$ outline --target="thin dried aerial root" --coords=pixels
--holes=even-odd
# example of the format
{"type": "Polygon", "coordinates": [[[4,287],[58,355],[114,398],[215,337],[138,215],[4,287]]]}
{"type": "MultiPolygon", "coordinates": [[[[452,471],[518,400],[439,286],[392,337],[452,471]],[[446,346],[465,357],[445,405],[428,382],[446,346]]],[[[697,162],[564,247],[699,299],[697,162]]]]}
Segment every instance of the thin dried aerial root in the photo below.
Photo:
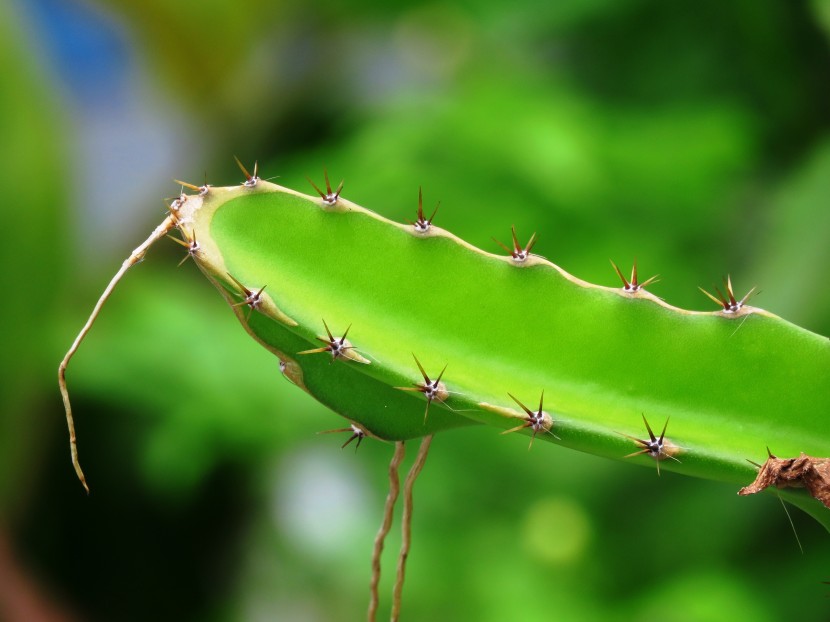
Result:
{"type": "Polygon", "coordinates": [[[356,440],[355,451],[356,452],[360,445],[363,439],[367,437],[368,435],[367,431],[359,425],[353,423],[348,427],[322,431],[317,434],[325,434],[351,432],[351,436],[341,445],[341,450],[352,442],[356,440]]]}
{"type": "Polygon", "coordinates": [[[802,452],[798,458],[780,459],[775,456],[768,450],[768,459],[760,468],[758,475],[753,483],[739,490],[738,494],[743,496],[760,492],[770,486],[775,486],[779,488],[806,488],[810,495],[830,509],[830,458],[816,458],[808,456],[802,452]]]}
{"type": "Polygon", "coordinates": [[[522,418],[526,420],[520,425],[502,432],[500,434],[507,434],[519,431],[528,428],[532,429],[532,435],[529,443],[528,450],[532,447],[533,442],[539,432],[548,433],[558,440],[562,440],[552,432],[553,420],[549,414],[543,411],[544,389],[541,394],[538,411],[532,411],[509,392],[508,395],[527,413],[522,418]]]}
{"type": "Polygon", "coordinates": [[[642,415],[645,424],[649,435],[649,439],[641,439],[622,433],[618,433],[636,442],[643,449],[624,456],[626,458],[633,457],[638,455],[647,454],[655,460],[658,476],[660,475],[660,461],[669,458],[679,463],[680,462],[675,456],[680,452],[680,448],[664,438],[669,418],[665,422],[664,427],[659,438],[655,436],[651,428],[644,415],[642,415]]]}
{"type": "Polygon", "coordinates": [[[394,506],[398,498],[400,487],[399,482],[398,469],[405,455],[405,445],[402,440],[395,443],[395,450],[389,468],[390,488],[385,503],[382,524],[375,538],[372,556],[372,574],[370,582],[370,599],[368,613],[368,622],[375,622],[379,600],[378,593],[378,587],[380,579],[380,564],[385,538],[391,528],[394,506]]]}
{"type": "Polygon", "coordinates": [[[511,227],[513,247],[512,249],[507,246],[495,238],[492,239],[509,253],[514,262],[518,264],[524,263],[528,258],[537,238],[535,231],[526,246],[522,247],[519,243],[516,235],[515,226],[511,227]]]}
{"type": "Polygon", "coordinates": [[[724,279],[724,284],[726,296],[715,286],[717,297],[699,287],[700,291],[703,293],[715,303],[722,307],[722,313],[730,315],[738,314],[743,308],[746,302],[755,291],[755,286],[740,300],[736,299],[731,282],[731,275],[724,279]]]}
{"type": "Polygon", "coordinates": [[[436,204],[436,206],[431,216],[427,219],[424,214],[423,209],[422,189],[419,186],[419,196],[418,203],[417,218],[415,222],[407,220],[414,228],[415,232],[423,234],[428,232],[432,225],[432,222],[440,206],[440,202],[436,204]]]}
{"type": "Polygon", "coordinates": [[[324,193],[310,178],[306,177],[306,178],[320,196],[325,206],[333,206],[337,204],[344,185],[344,180],[341,180],[336,190],[332,190],[332,189],[326,169],[324,167],[324,175],[326,190],[324,193]]]}
{"type": "Polygon", "coordinates": [[[158,240],[168,235],[171,230],[177,226],[177,209],[171,205],[170,213],[142,244],[138,246],[122,264],[119,270],[111,280],[98,300],[90,316],[60,363],[58,372],[59,386],[64,404],[70,440],[71,460],[76,473],[88,494],[89,488],[79,462],[75,429],[66,380],[66,370],[70,361],[97,318],[103,306],[112,293],[115,287],[129,268],[142,260],[150,247],[158,240]]]}
{"type": "Polygon", "coordinates": [[[402,520],[402,542],[398,560],[396,580],[393,591],[393,599],[391,617],[391,622],[397,622],[400,616],[402,593],[405,577],[405,568],[411,544],[411,524],[413,508],[413,501],[412,492],[415,481],[423,468],[426,460],[433,436],[429,435],[422,440],[417,456],[406,478],[404,485],[404,502],[402,520]]]}
{"type": "Polygon", "coordinates": [[[643,289],[650,284],[657,282],[658,278],[658,274],[653,276],[640,284],[638,280],[637,263],[636,258],[634,261],[630,280],[627,280],[618,267],[613,261],[610,262],[623,284],[623,291],[630,293],[635,293],[643,289]]]}
{"type": "Polygon", "coordinates": [[[426,423],[430,405],[434,399],[440,402],[444,402],[449,395],[445,385],[440,381],[447,367],[446,364],[435,380],[431,380],[413,352],[413,357],[418,367],[423,378],[423,382],[419,383],[414,383],[414,387],[394,387],[397,389],[405,391],[417,391],[423,393],[427,400],[427,403],[424,415],[424,425],[426,423]]]}
{"type": "Polygon", "coordinates": [[[355,351],[353,346],[346,338],[351,326],[350,324],[340,339],[334,337],[323,318],[323,323],[328,337],[315,337],[326,345],[322,347],[302,351],[297,354],[303,355],[327,352],[331,354],[331,363],[337,359],[342,357],[354,361],[366,364],[371,363],[355,351]]]}

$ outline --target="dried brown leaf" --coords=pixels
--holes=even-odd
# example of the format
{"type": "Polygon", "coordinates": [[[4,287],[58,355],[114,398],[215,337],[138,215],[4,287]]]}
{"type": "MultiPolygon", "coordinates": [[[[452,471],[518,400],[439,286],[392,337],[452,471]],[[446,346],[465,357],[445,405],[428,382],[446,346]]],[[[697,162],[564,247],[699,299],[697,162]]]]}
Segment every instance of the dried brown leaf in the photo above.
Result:
{"type": "Polygon", "coordinates": [[[760,492],[770,486],[775,486],[779,488],[806,488],[811,495],[830,509],[830,458],[816,458],[808,456],[802,452],[798,458],[783,459],[770,455],[768,459],[761,467],[757,477],[753,483],[741,489],[738,495],[747,495],[760,492]]]}

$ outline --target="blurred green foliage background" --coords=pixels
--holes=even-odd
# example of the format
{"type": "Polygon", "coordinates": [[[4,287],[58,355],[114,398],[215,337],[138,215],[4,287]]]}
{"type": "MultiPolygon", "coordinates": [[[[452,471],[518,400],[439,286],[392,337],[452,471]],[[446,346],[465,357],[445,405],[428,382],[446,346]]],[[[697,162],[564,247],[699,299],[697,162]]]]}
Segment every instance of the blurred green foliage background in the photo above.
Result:
{"type": "MultiPolygon", "coordinates": [[[[699,291],[730,272],[740,294],[758,284],[756,304],[822,334],[830,334],[830,291],[823,285],[830,259],[830,1],[599,0],[440,2],[227,1],[15,0],[0,5],[0,180],[4,189],[2,243],[3,284],[0,417],[0,620],[353,620],[364,618],[372,538],[380,520],[391,446],[366,441],[358,453],[338,450],[338,439],[314,434],[343,423],[280,377],[275,359],[245,336],[222,301],[189,263],[176,271],[181,248],[161,243],[121,286],[68,373],[78,424],[80,456],[93,492],[87,499],[71,468],[55,368],[112,273],[164,214],[161,198],[179,193],[172,178],[223,185],[241,182],[232,154],[286,185],[310,191],[304,176],[345,178],[345,196],[396,220],[413,217],[420,184],[428,207],[441,200],[437,223],[489,251],[515,224],[522,238],[539,231],[537,250],[582,279],[614,285],[608,258],[627,266],[637,256],[643,276],[662,274],[653,292],[682,307],[711,308],[699,291]]],[[[416,490],[414,541],[404,599],[405,620],[475,620],[827,620],[830,537],[808,517],[792,513],[804,550],[802,554],[774,496],[739,499],[730,487],[608,461],[498,435],[489,429],[464,429],[439,436],[416,490]]],[[[387,545],[383,593],[388,608],[397,535],[387,545]]]]}

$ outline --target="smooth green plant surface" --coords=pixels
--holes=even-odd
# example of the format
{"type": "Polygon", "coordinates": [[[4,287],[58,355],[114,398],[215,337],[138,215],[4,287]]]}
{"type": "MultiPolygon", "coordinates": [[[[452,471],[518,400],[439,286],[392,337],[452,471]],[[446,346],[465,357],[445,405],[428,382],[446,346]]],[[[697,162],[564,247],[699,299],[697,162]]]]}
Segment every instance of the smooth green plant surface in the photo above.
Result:
{"type": "MultiPolygon", "coordinates": [[[[760,309],[744,306],[735,312],[692,312],[674,308],[648,293],[589,285],[533,254],[523,262],[478,250],[433,225],[423,234],[413,226],[393,223],[340,197],[312,198],[251,177],[245,185],[228,188],[208,188],[174,202],[168,227],[177,224],[196,262],[225,295],[248,332],[280,357],[287,377],[370,435],[387,440],[409,439],[479,422],[507,430],[522,427],[535,437],[610,458],[622,458],[641,449],[630,437],[647,438],[643,415],[658,435],[667,420],[666,439],[675,455],[661,463],[664,469],[747,485],[756,473],[747,460],[764,461],[767,446],[779,456],[830,456],[827,410],[830,400],[830,345],[825,337],[806,331],[760,309]],[[420,392],[399,390],[424,382],[413,355],[433,382],[442,371],[443,392],[429,403],[420,392]],[[328,345],[324,320],[338,343],[348,328],[347,355],[334,358],[329,351],[301,354],[328,345]],[[544,412],[536,427],[510,396],[536,411],[544,390],[544,412]]],[[[804,494],[786,495],[830,527],[829,512],[804,494]]]]}

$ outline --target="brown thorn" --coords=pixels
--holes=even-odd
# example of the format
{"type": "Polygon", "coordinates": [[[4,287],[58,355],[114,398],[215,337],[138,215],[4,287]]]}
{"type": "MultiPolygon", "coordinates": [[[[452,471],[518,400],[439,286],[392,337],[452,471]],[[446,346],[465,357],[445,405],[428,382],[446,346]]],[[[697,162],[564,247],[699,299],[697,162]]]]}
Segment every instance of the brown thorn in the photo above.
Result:
{"type": "Polygon", "coordinates": [[[241,162],[238,157],[234,156],[235,159],[239,167],[243,173],[246,177],[246,181],[242,185],[246,187],[255,187],[259,180],[258,173],[258,161],[255,161],[253,172],[253,175],[251,175],[241,162]]]}
{"type": "Polygon", "coordinates": [[[321,198],[325,199],[326,197],[325,193],[322,192],[320,188],[316,185],[314,181],[312,181],[310,177],[306,176],[306,178],[320,196],[321,198]]]}
{"type": "Polygon", "coordinates": [[[238,166],[245,176],[247,180],[249,180],[253,178],[237,156],[235,155],[233,156],[238,166]]]}
{"type": "Polygon", "coordinates": [[[655,283],[659,281],[659,275],[654,275],[642,283],[638,285],[638,289],[642,289],[646,287],[651,284],[655,283]]]}
{"type": "Polygon", "coordinates": [[[448,366],[448,363],[447,363],[439,374],[435,381],[435,383],[436,383],[440,382],[448,366]]]}
{"type": "Polygon", "coordinates": [[[332,358],[329,362],[330,365],[336,358],[340,357],[345,350],[354,349],[352,345],[342,345],[344,344],[351,325],[350,324],[343,336],[339,340],[335,338],[331,332],[325,320],[322,319],[328,338],[318,336],[314,336],[317,340],[327,344],[325,347],[302,351],[297,354],[308,354],[324,352],[331,352],[332,358]]]}
{"type": "Polygon", "coordinates": [[[727,275],[727,277],[724,281],[725,286],[728,296],[729,301],[733,306],[737,304],[737,302],[735,298],[731,281],[731,275],[727,275]]]}
{"type": "Polygon", "coordinates": [[[538,412],[533,412],[513,395],[509,393],[508,394],[525,412],[527,416],[527,420],[521,425],[501,433],[505,434],[518,431],[527,428],[532,428],[532,433],[528,449],[530,449],[538,433],[540,428],[551,435],[558,440],[562,440],[550,430],[546,428],[544,415],[543,412],[544,390],[542,390],[538,412]]]}
{"type": "Polygon", "coordinates": [[[297,354],[302,355],[312,354],[317,353],[326,352],[330,351],[330,348],[326,347],[321,347],[323,348],[317,348],[298,352],[297,354]]]}
{"type": "Polygon", "coordinates": [[[357,442],[355,448],[355,453],[360,445],[365,435],[364,433],[360,432],[354,432],[350,438],[345,441],[341,446],[341,449],[343,449],[353,441],[357,438],[357,442]]]}
{"type": "Polygon", "coordinates": [[[493,240],[507,252],[512,256],[513,251],[499,240],[494,237],[492,237],[493,240]]]}
{"type": "Polygon", "coordinates": [[[644,415],[644,414],[641,413],[641,415],[648,431],[650,439],[652,442],[656,442],[657,440],[651,428],[644,415]]]}
{"type": "Polygon", "coordinates": [[[230,273],[226,273],[228,277],[234,281],[244,292],[244,299],[239,302],[230,304],[233,308],[240,307],[246,304],[249,308],[245,318],[246,322],[249,321],[253,310],[261,304],[261,295],[267,285],[263,286],[256,292],[250,290],[234,277],[230,273]]]}
{"type": "Polygon", "coordinates": [[[536,413],[534,413],[527,407],[514,396],[508,392],[508,395],[525,411],[528,415],[532,416],[536,413]]]}
{"type": "Polygon", "coordinates": [[[190,251],[190,244],[183,241],[170,235],[166,236],[175,242],[188,249],[188,252],[177,265],[177,268],[181,266],[192,254],[190,251]]]}
{"type": "Polygon", "coordinates": [[[500,435],[504,435],[516,432],[531,427],[532,423],[530,421],[526,421],[520,425],[515,427],[501,432],[500,435]]]}
{"type": "Polygon", "coordinates": [[[524,252],[529,255],[531,251],[537,240],[537,234],[538,233],[534,232],[529,241],[527,245],[524,249],[524,252]]]}
{"type": "MultiPolygon", "coordinates": [[[[176,266],[179,267],[189,258],[194,256],[199,251],[200,247],[196,239],[195,231],[193,231],[192,237],[186,241],[175,237],[169,234],[166,236],[178,244],[186,248],[188,252],[184,257],[176,266]]],[[[182,228],[179,229],[183,236],[188,237],[182,228]]]]}
{"type": "Polygon", "coordinates": [[[530,451],[531,450],[533,442],[535,439],[538,432],[537,428],[534,426],[532,429],[532,433],[530,441],[529,440],[528,451],[530,451]]]}
{"type": "Polygon", "coordinates": [[[727,275],[723,280],[726,293],[726,297],[716,286],[715,290],[718,296],[717,300],[712,294],[701,288],[698,288],[714,302],[720,305],[725,313],[736,313],[740,310],[755,291],[757,287],[753,287],[740,301],[736,299],[731,281],[731,275],[727,275]]]}
{"type": "Polygon", "coordinates": [[[321,318],[323,322],[325,329],[329,339],[329,342],[333,342],[334,338],[325,320],[321,318]]]}
{"type": "Polygon", "coordinates": [[[342,428],[326,430],[317,432],[317,434],[327,434],[340,433],[353,431],[351,427],[347,427],[349,428],[342,428]]]}
{"type": "Polygon", "coordinates": [[[658,476],[659,474],[659,460],[666,458],[670,458],[680,463],[678,459],[673,456],[663,448],[666,429],[670,418],[667,419],[659,439],[655,436],[644,414],[640,413],[645,424],[649,435],[649,441],[642,439],[620,432],[617,433],[637,443],[642,449],[639,451],[623,456],[626,458],[644,454],[648,454],[656,460],[657,464],[658,476]],[[657,455],[652,455],[656,445],[657,455]]]}
{"type": "Polygon", "coordinates": [[[336,190],[332,190],[330,180],[326,169],[324,166],[324,175],[326,192],[323,192],[307,175],[306,177],[326,205],[335,205],[337,202],[344,185],[344,180],[341,181],[336,190]]]}
{"type": "Polygon", "coordinates": [[[440,200],[437,204],[430,217],[426,222],[430,224],[431,224],[435,217],[440,206],[440,200]]]}
{"type": "Polygon", "coordinates": [[[349,432],[353,434],[341,445],[341,449],[344,448],[356,439],[358,440],[355,450],[356,451],[364,437],[366,436],[366,432],[355,424],[351,424],[350,427],[322,431],[317,434],[325,434],[349,432]]]}
{"type": "Polygon", "coordinates": [[[665,423],[664,422],[664,427],[659,438],[659,442],[661,446],[662,446],[664,439],[665,434],[670,417],[667,417],[667,419],[665,423]]]}
{"type": "Polygon", "coordinates": [[[632,270],[632,276],[631,285],[633,290],[639,290],[644,288],[648,285],[657,281],[659,275],[655,275],[651,277],[645,281],[641,283],[639,282],[638,271],[638,266],[636,257],[635,257],[632,270]]]}
{"type": "Polygon", "coordinates": [[[166,237],[171,240],[180,245],[186,248],[187,248],[191,247],[189,243],[183,240],[168,234],[166,237]]]}
{"type": "Polygon", "coordinates": [[[419,192],[418,207],[416,215],[417,217],[415,222],[408,220],[407,221],[415,227],[418,232],[426,232],[431,225],[440,205],[440,202],[437,203],[435,208],[429,219],[426,218],[423,209],[423,200],[422,189],[419,185],[419,192]]]}
{"type": "Polygon", "coordinates": [[[521,250],[521,247],[518,241],[515,229],[515,225],[511,225],[511,231],[514,248],[514,252],[517,252],[521,250]]]}
{"type": "Polygon", "coordinates": [[[513,244],[513,248],[512,250],[494,237],[493,240],[509,253],[509,254],[515,261],[522,262],[527,259],[533,246],[536,242],[537,236],[535,232],[531,237],[526,247],[522,248],[518,241],[515,229],[515,225],[511,225],[511,235],[513,244]]]}
{"type": "Polygon", "coordinates": [[[200,193],[202,193],[204,188],[208,186],[206,185],[203,187],[199,187],[193,184],[186,182],[174,179],[173,181],[178,184],[185,187],[200,193]]]}
{"type": "Polygon", "coordinates": [[[636,292],[657,281],[659,275],[655,275],[640,284],[639,280],[637,259],[635,258],[632,269],[630,280],[626,279],[617,265],[612,260],[611,263],[613,268],[623,284],[623,289],[627,292],[632,293],[636,292]]]}
{"type": "Polygon", "coordinates": [[[618,276],[621,280],[624,286],[624,289],[629,289],[630,285],[629,281],[627,280],[618,267],[613,261],[614,260],[609,260],[614,269],[618,276]]]}
{"type": "Polygon", "coordinates": [[[745,296],[740,300],[739,305],[743,306],[750,297],[755,291],[757,288],[757,286],[753,286],[745,296]]]}
{"type": "Polygon", "coordinates": [[[415,356],[413,352],[413,357],[421,373],[425,383],[428,384],[430,383],[430,380],[423,367],[420,363],[416,356],[415,356]]]}
{"type": "MultiPolygon", "coordinates": [[[[243,291],[246,298],[251,296],[252,292],[238,280],[234,276],[229,273],[226,273],[229,278],[243,291]]],[[[241,306],[242,304],[246,304],[247,301],[243,301],[242,303],[235,304],[231,306],[241,306]]]]}
{"type": "Polygon", "coordinates": [[[327,193],[330,195],[332,194],[332,190],[331,186],[327,172],[327,170],[324,166],[324,178],[326,186],[327,193]]]}
{"type": "Polygon", "coordinates": [[[698,287],[699,290],[715,303],[719,306],[725,307],[726,303],[722,298],[722,296],[717,288],[715,288],[721,298],[720,300],[707,291],[702,288],[703,287],[698,287]]]}

